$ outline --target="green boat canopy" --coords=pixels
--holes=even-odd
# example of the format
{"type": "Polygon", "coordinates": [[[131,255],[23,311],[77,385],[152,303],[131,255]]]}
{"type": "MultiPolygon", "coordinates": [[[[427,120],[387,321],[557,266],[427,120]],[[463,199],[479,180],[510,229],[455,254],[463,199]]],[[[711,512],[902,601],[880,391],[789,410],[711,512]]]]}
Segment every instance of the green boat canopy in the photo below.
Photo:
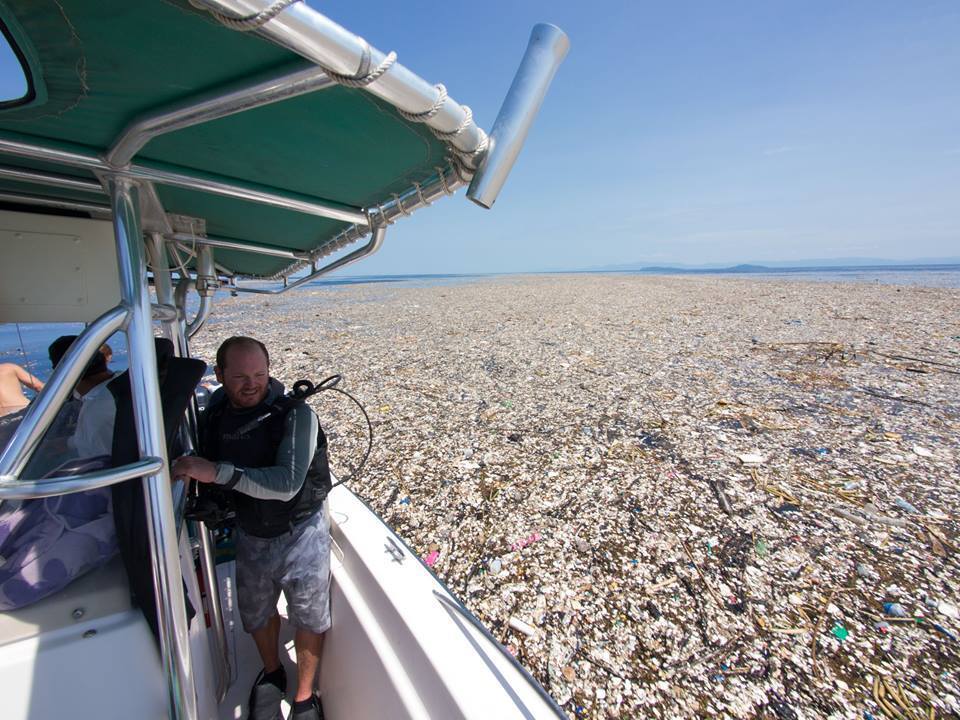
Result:
{"type": "MultiPolygon", "coordinates": [[[[24,64],[30,90],[22,100],[0,105],[0,138],[96,158],[103,157],[132,121],[182,101],[284,71],[315,67],[300,57],[253,33],[232,31],[187,2],[130,2],[126,0],[0,0],[0,12],[6,36],[24,64]]],[[[370,211],[395,195],[432,180],[450,168],[449,148],[423,124],[405,119],[394,107],[362,89],[336,85],[163,134],[151,140],[134,156],[137,166],[183,173],[298,200],[370,211]]],[[[202,220],[208,236],[311,253],[348,228],[352,223],[160,182],[153,183],[165,212],[202,220]]],[[[0,190],[6,200],[21,195],[108,205],[104,195],[92,187],[58,187],[25,181],[14,172],[0,173],[0,190]]],[[[218,249],[215,256],[220,267],[242,277],[273,277],[301,266],[287,258],[218,249]]],[[[0,151],[0,167],[10,170],[32,170],[98,181],[92,170],[0,151]]]]}

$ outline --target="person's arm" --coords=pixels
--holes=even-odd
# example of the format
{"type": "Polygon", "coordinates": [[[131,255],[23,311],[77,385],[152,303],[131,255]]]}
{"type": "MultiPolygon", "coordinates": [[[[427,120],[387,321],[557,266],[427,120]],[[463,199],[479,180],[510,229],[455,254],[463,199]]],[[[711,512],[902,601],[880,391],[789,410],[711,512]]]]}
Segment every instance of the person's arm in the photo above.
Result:
{"type": "Polygon", "coordinates": [[[286,414],[284,434],[277,450],[275,465],[257,468],[239,468],[229,462],[213,463],[202,458],[185,456],[176,460],[172,468],[174,479],[192,478],[204,483],[214,483],[258,499],[288,501],[298,493],[303,485],[316,448],[319,421],[313,411],[305,404],[300,404],[286,414]]]}
{"type": "Polygon", "coordinates": [[[44,383],[27,371],[18,365],[16,365],[16,374],[18,379],[21,384],[38,392],[42,390],[44,386],[44,383]]]}

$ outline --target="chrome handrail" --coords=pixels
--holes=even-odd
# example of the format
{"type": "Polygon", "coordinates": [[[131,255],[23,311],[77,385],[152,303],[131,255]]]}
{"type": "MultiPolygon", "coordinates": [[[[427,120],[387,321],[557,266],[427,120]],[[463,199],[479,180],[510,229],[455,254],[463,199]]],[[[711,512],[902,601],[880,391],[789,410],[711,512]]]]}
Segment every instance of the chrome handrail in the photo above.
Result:
{"type": "Polygon", "coordinates": [[[281,294],[301,285],[305,284],[318,277],[332,272],[355,262],[378,251],[382,245],[385,237],[386,227],[376,227],[368,243],[349,254],[337,259],[301,278],[292,283],[286,284],[282,288],[272,289],[232,287],[234,291],[260,294],[281,294]]]}
{"type": "MultiPolygon", "coordinates": [[[[199,541],[199,561],[206,592],[206,602],[215,649],[214,658],[217,702],[222,701],[230,684],[231,676],[228,647],[216,571],[216,565],[210,532],[201,522],[191,522],[190,526],[199,541]]],[[[146,247],[154,275],[157,300],[164,303],[173,303],[178,309],[177,319],[162,322],[164,335],[173,342],[178,357],[189,357],[189,345],[184,314],[186,296],[174,291],[170,275],[166,243],[160,233],[151,233],[147,239],[146,247]]],[[[197,426],[195,402],[191,402],[185,414],[185,421],[181,428],[182,451],[188,453],[193,452],[197,426]]],[[[179,536],[188,494],[188,483],[177,483],[174,488],[174,512],[179,536]]],[[[207,301],[207,312],[213,298],[201,296],[201,302],[207,301]]],[[[209,262],[213,260],[211,251],[209,262]]]]}
{"type": "Polygon", "coordinates": [[[102,488],[128,480],[156,473],[162,469],[164,463],[162,459],[155,457],[146,457],[136,462],[114,468],[105,469],[77,475],[31,480],[25,480],[9,475],[0,476],[0,500],[17,500],[43,498],[102,488]]]}
{"type": "Polygon", "coordinates": [[[196,96],[156,109],[137,119],[122,132],[105,156],[107,163],[118,168],[126,166],[139,151],[155,137],[181,129],[317,91],[335,85],[322,69],[312,64],[305,66],[299,63],[292,69],[288,66],[268,76],[254,79],[252,83],[245,81],[235,86],[196,96]]]}
{"type": "Polygon", "coordinates": [[[264,255],[293,260],[300,260],[309,259],[309,252],[300,251],[287,248],[266,246],[242,242],[214,236],[200,235],[184,232],[173,232],[165,235],[166,239],[182,243],[190,243],[254,254],[264,255]]]}
{"type": "Polygon", "coordinates": [[[49,162],[132,178],[224,196],[316,216],[354,223],[364,226],[368,223],[366,214],[359,208],[298,193],[260,186],[255,183],[203,173],[183,167],[166,165],[159,167],[134,164],[120,170],[113,169],[102,158],[69,150],[38,145],[33,142],[19,139],[12,133],[3,133],[0,137],[0,154],[49,162]]]}
{"type": "MultiPolygon", "coordinates": [[[[126,329],[129,358],[129,374],[137,439],[140,452],[166,460],[166,450],[147,280],[143,238],[138,210],[137,188],[128,178],[107,174],[104,179],[111,198],[121,297],[131,314],[126,329]]],[[[197,697],[193,673],[176,523],[169,472],[164,461],[157,471],[143,477],[147,519],[147,531],[157,607],[161,662],[167,682],[168,717],[172,720],[197,720],[197,697]]]]}
{"type": "Polygon", "coordinates": [[[107,311],[85,329],[69,348],[53,372],[49,381],[28,409],[13,437],[0,455],[0,477],[17,477],[21,475],[46,432],[84,372],[89,361],[104,343],[117,331],[124,327],[128,321],[129,311],[125,306],[121,305],[107,311]]]}

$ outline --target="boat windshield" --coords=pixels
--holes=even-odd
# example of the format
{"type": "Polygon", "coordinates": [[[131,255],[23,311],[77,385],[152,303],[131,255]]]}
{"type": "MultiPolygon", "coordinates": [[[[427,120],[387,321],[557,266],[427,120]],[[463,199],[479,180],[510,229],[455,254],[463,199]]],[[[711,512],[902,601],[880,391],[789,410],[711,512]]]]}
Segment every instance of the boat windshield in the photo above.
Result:
{"type": "Polygon", "coordinates": [[[27,100],[30,93],[30,86],[21,56],[14,48],[8,29],[0,22],[1,31],[0,37],[0,106],[15,104],[27,100]]]}

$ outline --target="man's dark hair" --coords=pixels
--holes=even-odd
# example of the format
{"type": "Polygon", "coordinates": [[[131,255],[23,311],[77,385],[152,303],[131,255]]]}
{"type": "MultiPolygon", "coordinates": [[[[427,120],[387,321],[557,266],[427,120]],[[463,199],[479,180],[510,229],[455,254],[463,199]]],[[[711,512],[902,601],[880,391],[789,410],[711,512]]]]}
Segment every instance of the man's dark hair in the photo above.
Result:
{"type": "MultiPolygon", "coordinates": [[[[56,368],[59,364],[69,348],[78,337],[75,335],[64,335],[53,341],[48,348],[48,354],[52,367],[56,368]]],[[[107,372],[107,361],[103,354],[98,350],[93,357],[82,375],[83,380],[97,374],[107,372]]]]}
{"type": "Polygon", "coordinates": [[[233,347],[257,347],[262,351],[266,359],[268,367],[270,362],[269,358],[269,354],[265,345],[260,341],[250,337],[244,336],[233,336],[224,341],[219,347],[216,354],[216,364],[221,372],[225,369],[227,352],[233,347]]]}

